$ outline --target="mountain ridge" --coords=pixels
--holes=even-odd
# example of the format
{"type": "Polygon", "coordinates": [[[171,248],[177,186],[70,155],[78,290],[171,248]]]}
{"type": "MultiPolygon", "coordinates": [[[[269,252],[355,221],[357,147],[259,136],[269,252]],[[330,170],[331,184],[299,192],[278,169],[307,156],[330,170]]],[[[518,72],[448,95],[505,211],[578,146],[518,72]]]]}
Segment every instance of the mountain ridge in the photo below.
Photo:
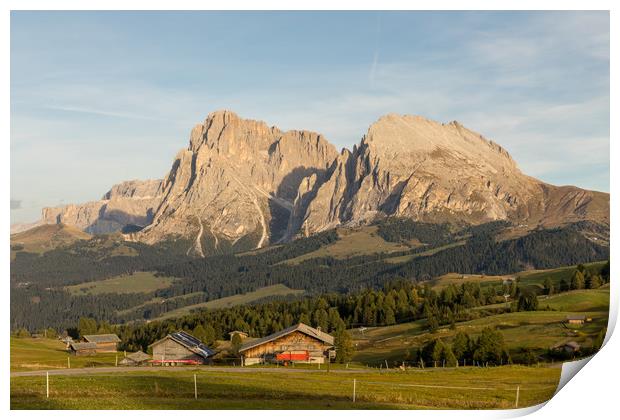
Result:
{"type": "Polygon", "coordinates": [[[161,180],[129,181],[116,185],[98,201],[43,210],[42,223],[68,223],[90,233],[125,232],[128,239],[152,244],[169,238],[184,237],[194,241],[188,253],[200,256],[262,247],[342,226],[364,225],[383,217],[402,217],[433,223],[479,224],[503,219],[528,228],[557,226],[583,220],[609,225],[609,194],[568,186],[554,186],[523,174],[508,152],[503,147],[455,121],[443,124],[419,116],[387,114],[371,125],[366,134],[351,150],[345,148],[340,152],[319,133],[303,130],[284,131],[260,121],[243,119],[231,111],[215,111],[191,130],[188,147],[177,154],[167,175],[161,180]]]}

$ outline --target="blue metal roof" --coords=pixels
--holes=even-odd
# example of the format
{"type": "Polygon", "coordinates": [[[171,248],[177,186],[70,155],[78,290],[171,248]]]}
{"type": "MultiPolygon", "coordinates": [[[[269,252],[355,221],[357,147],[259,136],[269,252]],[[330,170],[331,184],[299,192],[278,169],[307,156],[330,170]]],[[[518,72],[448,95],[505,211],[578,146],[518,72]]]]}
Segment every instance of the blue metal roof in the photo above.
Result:
{"type": "Polygon", "coordinates": [[[207,358],[215,354],[215,352],[204,344],[199,340],[191,335],[183,331],[181,331],[170,334],[171,338],[195,353],[207,358]]]}

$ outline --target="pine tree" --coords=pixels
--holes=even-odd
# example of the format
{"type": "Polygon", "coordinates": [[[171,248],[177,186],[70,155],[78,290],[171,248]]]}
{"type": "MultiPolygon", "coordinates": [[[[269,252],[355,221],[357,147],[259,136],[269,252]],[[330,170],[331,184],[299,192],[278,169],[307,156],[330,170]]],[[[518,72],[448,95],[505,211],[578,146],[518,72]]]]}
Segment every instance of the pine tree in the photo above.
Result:
{"type": "Polygon", "coordinates": [[[460,361],[464,359],[468,359],[470,357],[469,352],[470,354],[470,339],[467,333],[460,331],[458,331],[455,336],[452,343],[452,350],[456,358],[460,361]]]}
{"type": "Polygon", "coordinates": [[[448,367],[453,367],[457,366],[457,360],[453,351],[449,345],[444,345],[443,354],[442,353],[442,358],[445,362],[445,366],[448,367]]]}
{"type": "Polygon", "coordinates": [[[584,287],[585,280],[583,272],[579,270],[576,270],[571,278],[570,287],[571,290],[574,290],[583,289],[584,287]]]}
{"type": "Polygon", "coordinates": [[[207,343],[207,334],[205,328],[201,325],[203,324],[197,324],[197,325],[193,330],[191,334],[192,335],[199,340],[204,343],[207,343]]]}
{"type": "Polygon", "coordinates": [[[336,331],[334,338],[334,345],[336,349],[336,361],[340,363],[345,363],[349,362],[352,358],[354,353],[354,348],[353,344],[352,339],[348,331],[342,327],[339,327],[336,331]]]}
{"type": "Polygon", "coordinates": [[[552,294],[553,287],[553,283],[550,277],[546,277],[544,281],[544,288],[545,294],[550,295],[552,294]]]}
{"type": "Polygon", "coordinates": [[[531,292],[523,293],[519,296],[517,303],[517,311],[536,311],[538,308],[538,299],[535,293],[531,292]]]}
{"type": "Polygon", "coordinates": [[[234,334],[231,339],[231,351],[234,356],[238,356],[239,354],[239,350],[242,344],[242,340],[240,335],[238,334],[234,334]]]}
{"type": "Polygon", "coordinates": [[[596,289],[600,287],[602,283],[601,278],[598,274],[593,274],[595,275],[591,275],[586,278],[586,289],[596,289]]]}
{"type": "Polygon", "coordinates": [[[86,317],[80,317],[78,323],[78,329],[80,337],[83,337],[84,335],[95,334],[97,333],[97,323],[95,319],[86,317]]]}

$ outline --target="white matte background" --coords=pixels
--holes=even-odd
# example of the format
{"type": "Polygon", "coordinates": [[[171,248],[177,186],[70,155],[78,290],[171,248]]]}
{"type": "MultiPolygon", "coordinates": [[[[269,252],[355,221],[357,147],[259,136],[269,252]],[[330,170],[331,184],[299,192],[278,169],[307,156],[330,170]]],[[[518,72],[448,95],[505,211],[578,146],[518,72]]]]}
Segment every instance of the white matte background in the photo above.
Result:
{"type": "MultiPolygon", "coordinates": [[[[103,10],[174,9],[300,9],[362,9],[503,10],[585,10],[611,10],[611,180],[618,179],[619,173],[615,164],[620,164],[618,157],[617,67],[618,51],[618,2],[601,0],[579,1],[535,1],[527,0],[517,1],[505,0],[500,2],[479,0],[459,1],[401,1],[385,0],[372,2],[363,0],[351,1],[320,0],[308,1],[238,1],[214,2],[185,0],[167,1],[156,0],[146,1],[133,0],[53,1],[6,0],[1,3],[0,24],[0,47],[2,83],[0,109],[2,135],[0,137],[0,189],[4,201],[1,207],[0,236],[6,239],[0,244],[0,255],[9,256],[10,220],[9,216],[10,122],[10,10],[83,9],[103,10]]],[[[620,389],[620,340],[616,334],[609,337],[606,345],[557,395],[541,408],[528,415],[532,419],[565,419],[598,420],[619,417],[620,389]]],[[[225,419],[248,418],[261,419],[288,418],[292,416],[299,419],[334,418],[342,419],[354,416],[358,419],[375,419],[379,416],[406,419],[447,418],[472,419],[516,417],[532,410],[512,411],[439,411],[405,411],[378,413],[374,411],[340,412],[242,412],[185,412],[173,413],[160,411],[142,412],[113,412],[116,418],[135,418],[145,416],[155,419],[179,416],[208,419],[212,416],[225,419]]],[[[0,363],[3,411],[8,411],[10,406],[9,347],[9,258],[3,258],[0,263],[4,289],[1,334],[3,359],[0,363]]],[[[29,412],[8,412],[14,418],[30,418],[55,417],[66,419],[81,419],[85,416],[96,419],[109,418],[110,412],[29,412]]],[[[610,186],[612,223],[612,259],[617,262],[615,216],[619,214],[616,183],[612,182],[610,186]]],[[[616,324],[618,303],[618,268],[612,263],[612,305],[610,313],[610,324],[616,324]]]]}

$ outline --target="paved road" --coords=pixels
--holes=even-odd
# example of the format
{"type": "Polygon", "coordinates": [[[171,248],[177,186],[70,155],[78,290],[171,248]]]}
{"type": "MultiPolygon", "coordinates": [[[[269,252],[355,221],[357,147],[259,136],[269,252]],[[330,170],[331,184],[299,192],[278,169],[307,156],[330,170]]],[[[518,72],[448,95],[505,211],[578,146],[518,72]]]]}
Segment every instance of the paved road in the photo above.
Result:
{"type": "MultiPolygon", "coordinates": [[[[45,375],[47,371],[51,375],[79,375],[103,373],[135,372],[168,371],[193,371],[197,369],[206,372],[223,372],[240,373],[263,372],[269,372],[302,373],[307,372],[311,373],[325,371],[324,365],[321,369],[293,369],[269,367],[263,368],[223,367],[208,367],[204,366],[200,367],[125,367],[108,367],[86,368],[57,369],[15,372],[11,372],[11,377],[40,376],[45,375]]],[[[330,371],[336,373],[350,373],[376,371],[372,369],[350,368],[352,369],[331,369],[330,371]]]]}

